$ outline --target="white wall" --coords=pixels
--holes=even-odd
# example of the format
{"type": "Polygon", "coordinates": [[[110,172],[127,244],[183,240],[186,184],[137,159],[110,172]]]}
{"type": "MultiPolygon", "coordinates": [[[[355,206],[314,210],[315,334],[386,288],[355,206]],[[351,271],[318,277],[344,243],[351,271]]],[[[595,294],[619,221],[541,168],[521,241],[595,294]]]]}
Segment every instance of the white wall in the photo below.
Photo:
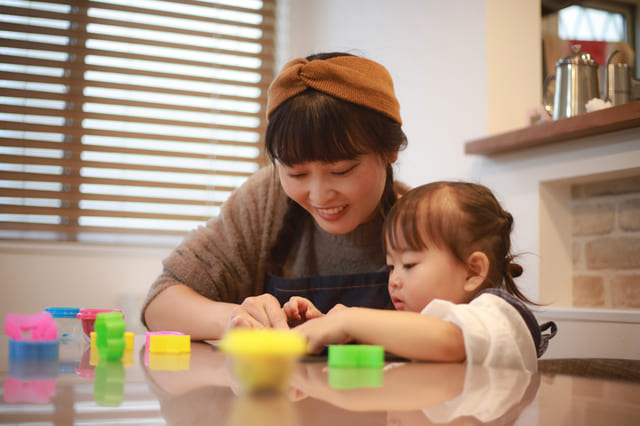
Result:
{"type": "MultiPolygon", "coordinates": [[[[503,166],[497,161],[463,154],[466,141],[526,126],[527,111],[541,101],[540,0],[486,0],[452,0],[448,1],[398,0],[377,1],[374,8],[369,0],[281,0],[288,8],[288,45],[283,46],[290,52],[286,59],[318,52],[338,50],[358,53],[385,65],[393,77],[409,146],[400,156],[397,168],[398,177],[412,186],[436,180],[474,180],[489,185],[508,210],[517,209],[520,201],[511,189],[518,179],[501,180],[493,178],[503,166]]],[[[516,220],[515,248],[519,251],[537,252],[537,227],[519,227],[516,220]]],[[[525,259],[524,267],[531,272],[519,282],[531,297],[537,297],[537,264],[535,258],[525,259]]],[[[527,194],[528,199],[538,194],[527,194]]],[[[535,201],[526,199],[525,204],[535,201]]]]}
{"type": "Polygon", "coordinates": [[[123,310],[128,331],[139,332],[143,330],[139,320],[140,304],[150,284],[161,271],[161,261],[169,252],[170,248],[143,248],[107,247],[68,243],[0,243],[0,321],[4,323],[5,314],[12,312],[27,314],[38,312],[47,307],[62,306],[70,307],[119,309],[123,310]]]}
{"type": "Polygon", "coordinates": [[[400,178],[413,185],[437,178],[455,178],[466,175],[473,159],[462,155],[462,141],[487,134],[487,118],[486,7],[483,1],[458,1],[437,2],[414,0],[401,0],[377,1],[374,8],[368,0],[296,0],[290,2],[290,58],[323,51],[348,51],[378,61],[387,67],[394,81],[404,123],[403,127],[409,138],[409,148],[400,158],[398,170],[400,178]]]}
{"type": "MultiPolygon", "coordinates": [[[[409,138],[409,148],[401,155],[397,171],[400,178],[411,185],[438,179],[481,179],[491,165],[485,167],[483,159],[463,154],[465,140],[485,136],[489,132],[521,127],[527,109],[537,103],[538,72],[540,68],[538,0],[486,0],[454,0],[437,2],[420,0],[281,0],[282,7],[279,11],[282,31],[278,36],[282,49],[277,56],[281,62],[294,57],[327,50],[346,50],[361,54],[385,64],[394,78],[406,132],[409,138]],[[490,72],[498,73],[489,79],[490,72]]],[[[86,307],[125,307],[124,303],[135,304],[161,270],[161,261],[170,249],[115,248],[66,243],[57,244],[1,243],[0,248],[0,316],[10,311],[27,313],[54,305],[76,305],[86,307]]],[[[498,194],[502,191],[498,184],[494,189],[498,194]]]]}

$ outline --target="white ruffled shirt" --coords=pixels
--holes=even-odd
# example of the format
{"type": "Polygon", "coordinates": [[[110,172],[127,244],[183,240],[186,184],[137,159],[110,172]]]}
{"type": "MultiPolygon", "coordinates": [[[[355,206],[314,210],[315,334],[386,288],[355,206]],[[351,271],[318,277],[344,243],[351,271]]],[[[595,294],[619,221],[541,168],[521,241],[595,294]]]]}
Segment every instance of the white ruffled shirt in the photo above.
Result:
{"type": "Polygon", "coordinates": [[[494,294],[488,293],[483,293],[467,304],[455,304],[451,302],[437,299],[428,304],[421,313],[453,323],[460,327],[463,333],[466,353],[466,362],[470,364],[477,364],[489,367],[523,369],[533,372],[537,372],[537,351],[532,334],[522,316],[514,306],[504,299],[494,294]]]}

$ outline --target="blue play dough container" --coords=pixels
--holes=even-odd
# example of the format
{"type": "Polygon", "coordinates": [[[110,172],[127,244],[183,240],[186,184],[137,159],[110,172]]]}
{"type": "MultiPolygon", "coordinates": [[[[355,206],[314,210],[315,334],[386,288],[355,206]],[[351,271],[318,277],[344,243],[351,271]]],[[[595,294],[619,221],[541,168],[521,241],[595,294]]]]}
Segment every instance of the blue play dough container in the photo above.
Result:
{"type": "Polygon", "coordinates": [[[29,341],[9,339],[9,359],[28,360],[57,360],[59,352],[59,340],[45,341],[29,341]]]}

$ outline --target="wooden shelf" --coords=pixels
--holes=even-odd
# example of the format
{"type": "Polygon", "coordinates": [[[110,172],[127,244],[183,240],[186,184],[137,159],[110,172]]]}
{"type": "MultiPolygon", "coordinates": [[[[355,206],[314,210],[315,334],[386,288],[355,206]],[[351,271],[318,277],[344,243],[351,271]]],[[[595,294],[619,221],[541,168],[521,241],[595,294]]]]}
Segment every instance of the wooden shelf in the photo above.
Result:
{"type": "Polygon", "coordinates": [[[509,152],[584,137],[592,136],[631,128],[640,127],[640,101],[632,102],[564,119],[539,123],[526,128],[516,130],[470,141],[465,144],[465,154],[491,155],[509,152]]]}

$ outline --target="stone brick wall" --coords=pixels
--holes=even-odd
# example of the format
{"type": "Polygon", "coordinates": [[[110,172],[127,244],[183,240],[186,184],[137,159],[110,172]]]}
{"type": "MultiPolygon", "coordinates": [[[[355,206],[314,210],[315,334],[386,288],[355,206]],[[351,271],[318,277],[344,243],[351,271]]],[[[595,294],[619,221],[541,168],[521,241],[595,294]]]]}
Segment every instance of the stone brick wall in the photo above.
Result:
{"type": "Polygon", "coordinates": [[[572,206],[573,294],[573,306],[580,307],[640,310],[640,176],[635,176],[572,186],[572,206]]]}

